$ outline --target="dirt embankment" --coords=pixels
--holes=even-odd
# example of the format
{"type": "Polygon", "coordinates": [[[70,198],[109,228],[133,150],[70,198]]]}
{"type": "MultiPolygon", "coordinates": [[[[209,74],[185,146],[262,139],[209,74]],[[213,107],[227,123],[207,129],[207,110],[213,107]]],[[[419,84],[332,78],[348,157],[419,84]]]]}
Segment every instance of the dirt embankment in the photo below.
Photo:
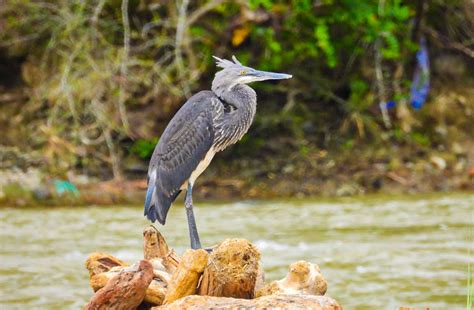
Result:
{"type": "MultiPolygon", "coordinates": [[[[472,164],[472,155],[456,154],[448,152],[414,152],[409,149],[397,148],[388,154],[367,149],[335,155],[322,151],[304,156],[296,155],[292,158],[283,158],[264,161],[257,159],[246,159],[235,162],[229,166],[223,161],[218,160],[198,181],[195,188],[195,198],[200,201],[208,200],[261,199],[295,197],[299,198],[318,195],[329,196],[343,196],[360,195],[379,192],[387,194],[468,190],[474,190],[474,168],[472,164]]],[[[118,180],[103,181],[85,176],[70,173],[67,181],[49,178],[38,170],[30,168],[25,171],[0,170],[0,204],[11,206],[50,205],[89,205],[93,204],[106,205],[114,204],[143,203],[146,188],[146,172],[141,178],[118,180]],[[68,188],[69,183],[74,186],[68,188]]],[[[474,144],[468,147],[473,150],[474,144]]]]}

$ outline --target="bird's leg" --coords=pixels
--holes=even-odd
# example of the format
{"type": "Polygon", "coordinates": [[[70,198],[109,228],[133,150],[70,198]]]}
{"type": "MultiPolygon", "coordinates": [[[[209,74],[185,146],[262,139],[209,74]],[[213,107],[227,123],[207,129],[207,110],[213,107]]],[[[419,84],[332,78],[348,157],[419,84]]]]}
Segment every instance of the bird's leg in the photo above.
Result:
{"type": "Polygon", "coordinates": [[[201,245],[198,233],[194,215],[193,210],[192,189],[192,185],[189,181],[185,200],[185,205],[188,221],[189,231],[191,243],[191,248],[194,249],[200,249],[201,245]]]}

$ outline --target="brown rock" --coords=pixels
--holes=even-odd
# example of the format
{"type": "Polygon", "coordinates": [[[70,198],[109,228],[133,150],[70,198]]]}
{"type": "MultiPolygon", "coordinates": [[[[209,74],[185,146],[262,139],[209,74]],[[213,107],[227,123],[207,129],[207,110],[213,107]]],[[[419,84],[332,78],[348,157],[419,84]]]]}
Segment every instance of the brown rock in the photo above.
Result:
{"type": "Polygon", "coordinates": [[[99,252],[91,253],[86,261],[86,267],[89,271],[90,277],[108,271],[114,267],[121,266],[128,266],[128,264],[121,260],[111,255],[104,253],[99,252]]]}
{"type": "Polygon", "coordinates": [[[169,248],[163,236],[155,227],[152,225],[144,229],[143,233],[144,241],[143,245],[144,255],[144,259],[152,261],[153,266],[161,264],[164,268],[164,269],[170,273],[173,273],[176,269],[179,263],[179,259],[177,255],[173,249],[169,248]]]}
{"type": "Polygon", "coordinates": [[[245,299],[205,296],[197,296],[195,295],[182,298],[170,304],[154,308],[156,310],[176,310],[185,309],[189,310],[220,309],[290,309],[335,310],[342,310],[342,307],[333,298],[326,296],[304,295],[271,295],[249,300],[245,299]]]}
{"type": "Polygon", "coordinates": [[[209,263],[204,272],[199,289],[199,295],[220,296],[226,297],[247,298],[249,299],[255,297],[255,286],[259,267],[260,253],[248,240],[242,239],[227,239],[218,245],[209,256],[209,263]]]}
{"type": "Polygon", "coordinates": [[[101,289],[97,291],[89,302],[84,308],[88,310],[106,309],[115,310],[136,309],[143,300],[145,296],[145,292],[153,278],[153,269],[151,264],[147,260],[143,260],[130,267],[124,269],[115,276],[101,289]]]}
{"type": "Polygon", "coordinates": [[[181,262],[178,266],[177,270],[173,273],[164,302],[165,304],[170,303],[182,297],[195,294],[198,286],[198,282],[208,262],[208,253],[202,249],[197,250],[187,250],[182,258],[181,262]]]}
{"type": "Polygon", "coordinates": [[[152,305],[159,305],[163,304],[167,290],[164,283],[160,281],[153,279],[152,281],[146,290],[145,294],[144,301],[152,305]]]}
{"type": "Polygon", "coordinates": [[[327,283],[320,271],[319,267],[315,264],[309,263],[305,261],[299,261],[290,265],[290,269],[286,277],[281,280],[275,281],[267,285],[257,292],[257,296],[261,296],[277,294],[294,294],[317,295],[324,295],[327,290],[327,283]]]}

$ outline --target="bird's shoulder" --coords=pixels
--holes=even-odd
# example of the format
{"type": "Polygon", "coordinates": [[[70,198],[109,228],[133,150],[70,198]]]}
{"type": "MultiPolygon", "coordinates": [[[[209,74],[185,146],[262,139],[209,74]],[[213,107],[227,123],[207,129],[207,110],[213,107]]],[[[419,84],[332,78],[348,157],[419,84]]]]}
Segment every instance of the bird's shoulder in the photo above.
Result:
{"type": "Polygon", "coordinates": [[[171,169],[181,164],[183,160],[189,156],[203,157],[213,144],[214,134],[213,122],[219,109],[223,110],[222,104],[217,96],[211,91],[201,91],[188,99],[171,120],[162,134],[156,147],[150,162],[150,167],[159,165],[163,168],[171,169]]]}
{"type": "Polygon", "coordinates": [[[205,90],[197,93],[188,99],[186,103],[182,107],[178,113],[180,112],[186,115],[191,111],[191,116],[192,114],[194,118],[194,113],[201,112],[207,112],[210,116],[214,117],[222,112],[223,112],[223,103],[219,97],[212,91],[205,90]]]}
{"type": "Polygon", "coordinates": [[[222,105],[218,97],[211,91],[201,91],[188,99],[185,104],[181,107],[168,124],[159,141],[167,142],[168,143],[180,138],[183,134],[187,135],[195,133],[195,130],[211,130],[208,127],[212,125],[212,121],[217,109],[222,105]]]}
{"type": "Polygon", "coordinates": [[[169,123],[163,134],[164,135],[168,129],[170,130],[176,127],[181,127],[184,125],[193,124],[189,122],[200,116],[207,116],[211,117],[215,109],[222,105],[220,99],[211,91],[200,91],[188,99],[178,111],[169,123]]]}

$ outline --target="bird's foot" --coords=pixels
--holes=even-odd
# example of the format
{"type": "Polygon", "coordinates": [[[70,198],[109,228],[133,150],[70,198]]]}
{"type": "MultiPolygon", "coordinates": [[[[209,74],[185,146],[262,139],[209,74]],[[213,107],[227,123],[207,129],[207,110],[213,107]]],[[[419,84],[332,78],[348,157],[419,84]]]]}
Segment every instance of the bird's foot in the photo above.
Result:
{"type": "Polygon", "coordinates": [[[209,254],[213,252],[216,247],[217,246],[213,246],[204,248],[200,246],[199,247],[195,247],[191,246],[191,249],[195,250],[202,249],[209,253],[209,254]]]}
{"type": "Polygon", "coordinates": [[[215,247],[214,245],[213,247],[208,247],[203,249],[210,254],[211,253],[212,253],[215,247]]]}

